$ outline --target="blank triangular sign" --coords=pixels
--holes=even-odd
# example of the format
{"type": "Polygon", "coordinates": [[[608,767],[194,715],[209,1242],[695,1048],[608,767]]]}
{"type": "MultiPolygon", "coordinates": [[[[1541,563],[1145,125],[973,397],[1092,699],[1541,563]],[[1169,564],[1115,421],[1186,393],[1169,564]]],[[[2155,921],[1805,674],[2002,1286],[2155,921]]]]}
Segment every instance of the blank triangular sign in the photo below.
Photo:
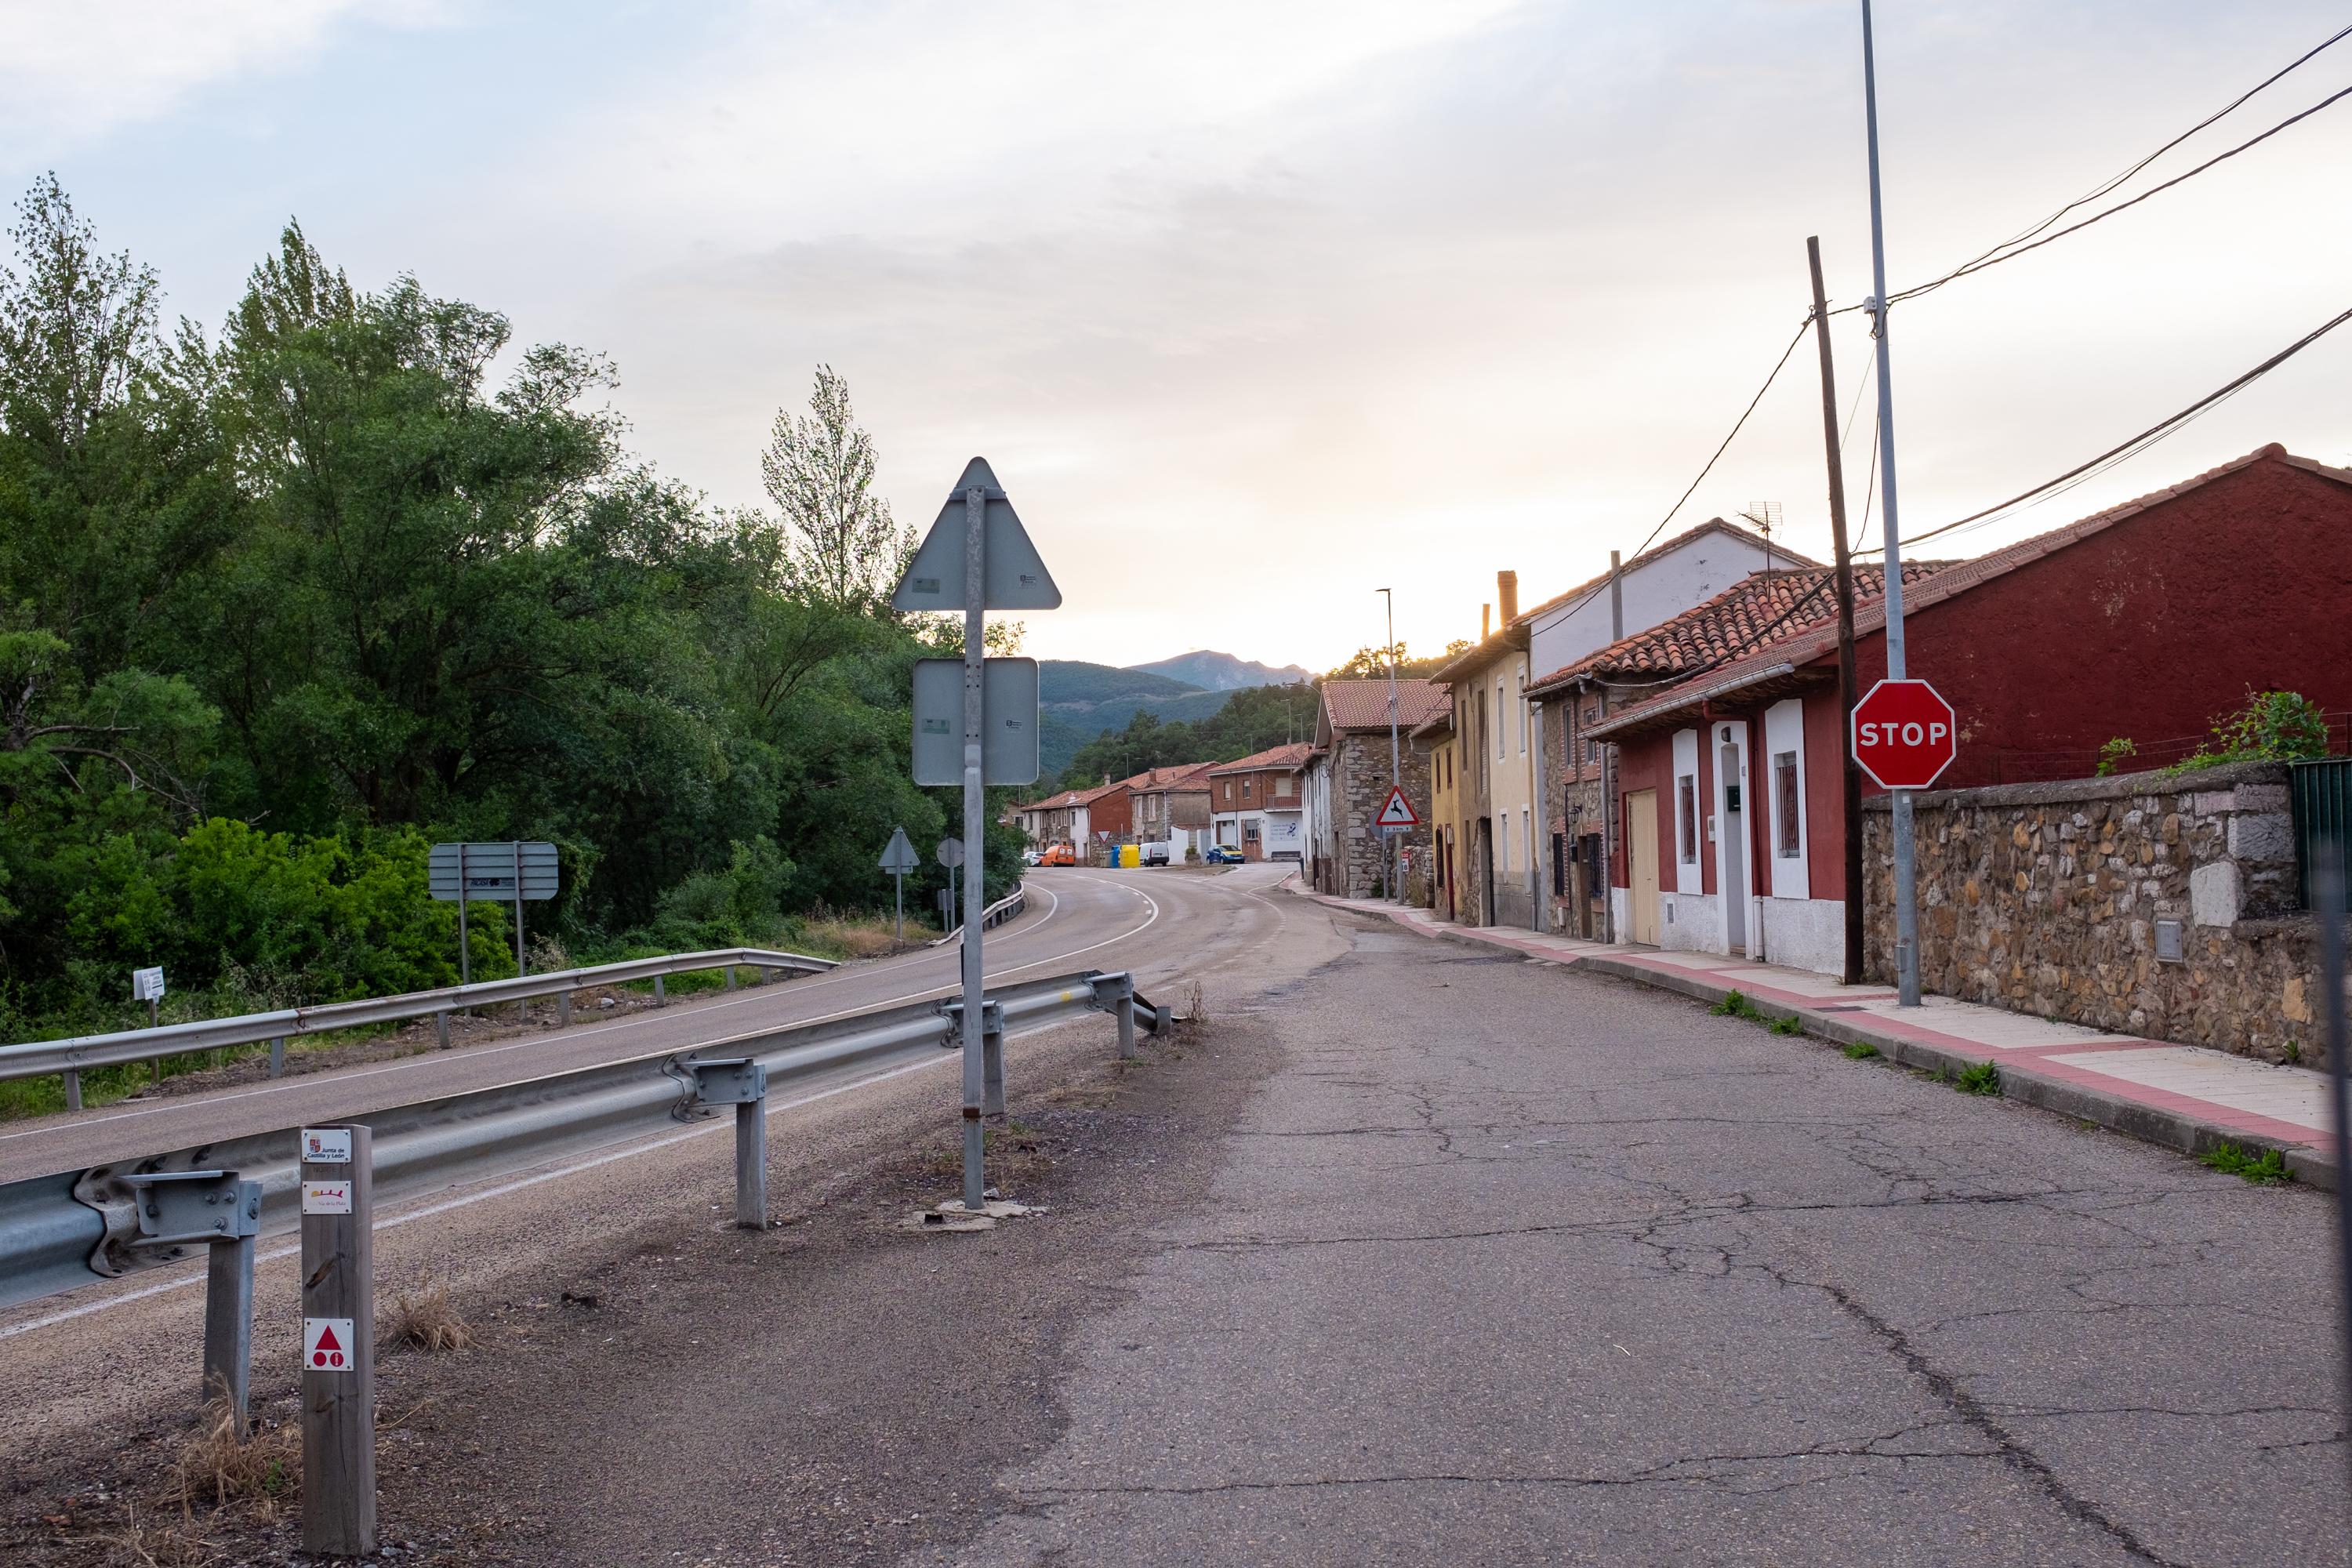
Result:
{"type": "Polygon", "coordinates": [[[1058,607],[1062,597],[985,458],[973,457],[892,595],[892,608],[903,612],[965,610],[965,546],[968,524],[968,492],[978,488],[984,496],[984,609],[1050,609],[1058,607]]]}
{"type": "Polygon", "coordinates": [[[903,874],[915,870],[919,864],[919,857],[902,827],[898,827],[894,833],[878,863],[881,869],[888,873],[903,874]]]}
{"type": "Polygon", "coordinates": [[[1400,787],[1392,788],[1376,820],[1377,826],[1383,827],[1412,827],[1419,825],[1419,819],[1400,787]]]}

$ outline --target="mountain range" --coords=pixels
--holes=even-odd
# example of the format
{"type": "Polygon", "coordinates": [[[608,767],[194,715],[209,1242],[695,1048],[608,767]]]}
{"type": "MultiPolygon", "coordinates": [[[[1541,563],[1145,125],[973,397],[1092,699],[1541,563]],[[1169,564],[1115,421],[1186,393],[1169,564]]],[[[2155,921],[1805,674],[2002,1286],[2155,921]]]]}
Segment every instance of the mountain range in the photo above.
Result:
{"type": "Polygon", "coordinates": [[[1100,732],[1124,729],[1138,711],[1150,711],[1165,722],[1200,721],[1221,710],[1235,689],[1311,679],[1313,672],[1296,667],[1272,667],[1212,650],[1199,650],[1152,663],[1123,668],[1071,660],[1042,660],[1040,666],[1040,748],[1043,776],[1056,776],[1084,743],[1100,732]]]}

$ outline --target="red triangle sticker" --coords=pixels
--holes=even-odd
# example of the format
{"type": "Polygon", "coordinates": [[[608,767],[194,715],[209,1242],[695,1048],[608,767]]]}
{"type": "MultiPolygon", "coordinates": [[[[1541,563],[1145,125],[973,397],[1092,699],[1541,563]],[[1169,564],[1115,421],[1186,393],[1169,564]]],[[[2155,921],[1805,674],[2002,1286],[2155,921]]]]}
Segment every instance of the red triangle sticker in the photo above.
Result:
{"type": "Polygon", "coordinates": [[[318,1351],[339,1351],[342,1348],[331,1324],[323,1328],[319,1340],[314,1349],[318,1351]]]}

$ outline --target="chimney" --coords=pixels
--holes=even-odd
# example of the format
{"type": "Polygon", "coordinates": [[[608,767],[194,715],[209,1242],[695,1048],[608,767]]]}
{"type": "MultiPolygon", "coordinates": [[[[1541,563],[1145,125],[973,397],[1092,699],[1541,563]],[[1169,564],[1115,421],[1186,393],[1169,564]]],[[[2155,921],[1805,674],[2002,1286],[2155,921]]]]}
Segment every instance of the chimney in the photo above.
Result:
{"type": "Polygon", "coordinates": [[[1498,571],[1497,575],[1497,589],[1501,623],[1506,627],[1517,617],[1517,591],[1516,571],[1498,571]]]}
{"type": "Polygon", "coordinates": [[[1481,629],[1480,641],[1485,641],[1491,633],[1491,622],[1492,605],[1488,604],[1481,604],[1481,629]]]}

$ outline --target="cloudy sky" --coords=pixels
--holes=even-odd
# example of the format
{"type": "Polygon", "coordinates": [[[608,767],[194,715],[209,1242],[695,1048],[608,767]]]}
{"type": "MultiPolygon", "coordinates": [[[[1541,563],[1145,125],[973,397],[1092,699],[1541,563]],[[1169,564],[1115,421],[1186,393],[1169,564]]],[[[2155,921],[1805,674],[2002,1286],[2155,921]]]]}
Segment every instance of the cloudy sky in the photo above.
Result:
{"type": "MultiPolygon", "coordinates": [[[[665,471],[731,505],[759,500],[756,456],[777,405],[803,401],[816,363],[845,374],[899,514],[925,524],[972,452],[990,457],[1066,592],[1065,609],[1027,618],[1030,652],[1130,663],[1201,647],[1324,668],[1381,636],[1379,586],[1395,588],[1399,634],[1418,651],[1474,632],[1497,568],[1516,568],[1529,603],[1590,574],[1649,533],[1738,415],[1805,314],[1804,237],[1822,236],[1833,300],[1869,291],[1858,13],[1854,0],[1373,0],[699,5],[295,0],[0,1],[0,174],[17,189],[53,167],[106,240],[160,268],[174,310],[215,323],[289,216],[365,286],[413,270],[429,289],[506,310],[522,341],[564,340],[613,353],[636,450],[665,471]]],[[[1915,532],[2039,482],[2192,401],[2352,303],[2352,99],[2138,209],[1896,310],[1893,340],[1904,527],[1915,532]]],[[[2286,0],[1883,0],[1879,58],[1892,280],[1899,289],[1966,259],[2098,184],[2350,21],[2343,6],[2286,0]]],[[[1955,540],[1974,553],[2275,440],[2326,461],[2352,462],[2352,327],[2145,455],[2045,506],[1955,540]]],[[[1828,552],[1817,374],[1804,349],[1677,523],[1777,502],[1795,549],[1828,552]]],[[[2158,166],[2142,185],[2352,85],[2347,39],[2158,166]]],[[[1856,395],[1870,344],[1854,315],[1839,319],[1841,402],[1856,395]]],[[[1848,447],[1858,498],[1871,437],[1865,406],[1848,447]]]]}

